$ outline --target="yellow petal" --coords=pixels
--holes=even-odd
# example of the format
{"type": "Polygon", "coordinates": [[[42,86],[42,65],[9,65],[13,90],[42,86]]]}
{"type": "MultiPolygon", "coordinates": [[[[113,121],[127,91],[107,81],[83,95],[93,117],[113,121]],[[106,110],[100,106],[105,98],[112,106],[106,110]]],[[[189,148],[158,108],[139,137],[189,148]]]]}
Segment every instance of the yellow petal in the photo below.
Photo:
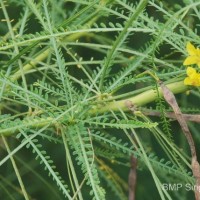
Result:
{"type": "Polygon", "coordinates": [[[192,85],[192,82],[190,78],[188,77],[187,76],[184,80],[184,85],[192,85]]]}
{"type": "Polygon", "coordinates": [[[187,52],[188,50],[189,55],[194,56],[192,55],[197,55],[198,53],[198,51],[189,41],[186,46],[187,52]]]}
{"type": "Polygon", "coordinates": [[[187,67],[187,75],[189,76],[184,79],[184,83],[185,85],[200,86],[200,73],[198,73],[195,71],[197,70],[192,67],[187,67]]]}
{"type": "Polygon", "coordinates": [[[197,52],[197,54],[200,58],[200,49],[198,48],[196,50],[197,52]]]}
{"type": "Polygon", "coordinates": [[[198,63],[199,60],[197,56],[188,56],[185,60],[183,64],[184,65],[190,65],[198,63]]]}
{"type": "Polygon", "coordinates": [[[197,64],[200,68],[200,55],[196,56],[192,56],[192,57],[196,57],[192,59],[197,61],[196,62],[195,64],[197,64]]]}
{"type": "Polygon", "coordinates": [[[193,84],[193,86],[200,86],[200,82],[199,81],[195,81],[193,84]]]}
{"type": "Polygon", "coordinates": [[[196,74],[196,70],[192,67],[187,67],[187,75],[190,76],[194,74],[196,74]]]}

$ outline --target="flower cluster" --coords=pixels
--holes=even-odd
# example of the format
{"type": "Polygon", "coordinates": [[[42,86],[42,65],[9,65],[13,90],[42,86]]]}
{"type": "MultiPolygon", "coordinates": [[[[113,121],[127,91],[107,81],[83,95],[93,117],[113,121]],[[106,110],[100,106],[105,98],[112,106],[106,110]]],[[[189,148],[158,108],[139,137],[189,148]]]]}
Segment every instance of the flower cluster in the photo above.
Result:
{"type": "MultiPolygon", "coordinates": [[[[199,68],[200,66],[200,50],[199,48],[195,48],[190,42],[188,42],[186,48],[189,55],[185,60],[183,64],[184,65],[191,65],[196,64],[199,68]]],[[[191,67],[187,67],[187,76],[189,76],[185,78],[184,83],[185,85],[200,86],[200,73],[197,72],[195,68],[191,67]]]]}

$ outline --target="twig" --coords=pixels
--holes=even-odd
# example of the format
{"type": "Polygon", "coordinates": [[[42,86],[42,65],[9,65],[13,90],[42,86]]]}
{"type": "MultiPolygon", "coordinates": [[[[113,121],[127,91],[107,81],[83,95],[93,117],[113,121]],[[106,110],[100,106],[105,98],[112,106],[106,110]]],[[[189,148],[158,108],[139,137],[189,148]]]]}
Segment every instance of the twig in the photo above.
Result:
{"type": "MultiPolygon", "coordinates": [[[[193,122],[200,123],[200,115],[196,114],[182,114],[184,119],[187,121],[191,121],[193,122]]],[[[142,111],[143,114],[153,116],[159,116],[157,117],[161,116],[161,113],[158,111],[142,111]]],[[[173,112],[167,112],[165,116],[172,119],[177,119],[175,113],[173,112]]]]}
{"type": "MultiPolygon", "coordinates": [[[[181,112],[181,111],[176,101],[176,99],[174,95],[169,89],[167,86],[166,87],[162,81],[158,81],[159,84],[163,93],[163,95],[168,104],[171,106],[175,114],[176,118],[179,123],[184,134],[187,139],[188,143],[189,144],[192,157],[192,161],[191,163],[193,175],[195,177],[196,181],[196,187],[199,188],[200,188],[200,168],[197,159],[196,151],[194,141],[191,133],[188,127],[186,120],[181,112]]],[[[200,200],[200,193],[199,189],[198,189],[194,191],[195,193],[196,200],[200,200]]]]}
{"type": "Polygon", "coordinates": [[[137,164],[137,159],[132,155],[130,160],[131,166],[131,168],[129,174],[129,181],[128,179],[129,187],[129,200],[135,200],[135,194],[136,180],[137,176],[136,172],[137,164]]]}
{"type": "MultiPolygon", "coordinates": [[[[129,110],[133,112],[134,113],[136,111],[141,111],[144,115],[157,116],[161,116],[161,113],[158,111],[153,111],[141,109],[141,110],[137,108],[138,107],[131,102],[132,101],[127,100],[125,103],[125,104],[129,110]]],[[[184,114],[182,113],[183,118],[187,121],[192,121],[198,123],[200,123],[200,115],[196,114],[184,114]]],[[[176,114],[173,112],[167,112],[165,116],[172,119],[177,119],[176,114]]]]}

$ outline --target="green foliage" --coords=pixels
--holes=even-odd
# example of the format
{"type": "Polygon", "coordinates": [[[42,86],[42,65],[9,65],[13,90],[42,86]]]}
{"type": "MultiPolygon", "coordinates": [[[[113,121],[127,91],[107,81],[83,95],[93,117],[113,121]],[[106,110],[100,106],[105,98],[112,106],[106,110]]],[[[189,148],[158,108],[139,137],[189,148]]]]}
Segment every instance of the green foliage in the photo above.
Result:
{"type": "MultiPolygon", "coordinates": [[[[198,46],[199,42],[199,10],[200,2],[185,1],[181,2],[150,0],[133,1],[129,0],[40,0],[36,1],[32,0],[20,1],[16,0],[0,1],[0,36],[0,135],[1,153],[0,166],[0,195],[3,200],[14,199],[64,199],[75,200],[92,199],[98,200],[111,199],[128,199],[129,190],[128,176],[131,166],[129,157],[133,156],[138,160],[137,176],[136,199],[149,199],[152,193],[152,199],[175,199],[178,194],[181,199],[192,199],[193,191],[168,191],[163,189],[163,184],[172,184],[177,183],[194,185],[195,180],[191,173],[191,159],[186,140],[176,121],[169,118],[167,114],[172,111],[163,98],[157,83],[148,73],[154,74],[166,84],[170,86],[171,91],[175,93],[183,93],[177,95],[177,101],[183,113],[199,114],[199,88],[187,87],[181,82],[186,77],[185,68],[182,63],[187,54],[185,47],[188,41],[198,46]],[[148,109],[149,113],[158,112],[160,117],[153,117],[145,113],[148,109]],[[186,95],[185,91],[190,89],[190,95],[186,95]],[[135,105],[127,106],[130,101],[135,105]]],[[[190,128],[194,133],[195,143],[198,148],[200,140],[197,124],[190,123],[190,128]]]]}

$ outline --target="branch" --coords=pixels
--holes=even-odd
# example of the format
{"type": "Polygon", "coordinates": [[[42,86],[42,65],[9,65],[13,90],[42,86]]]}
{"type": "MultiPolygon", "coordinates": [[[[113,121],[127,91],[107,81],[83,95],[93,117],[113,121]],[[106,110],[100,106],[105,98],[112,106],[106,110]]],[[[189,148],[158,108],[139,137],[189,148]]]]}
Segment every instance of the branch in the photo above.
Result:
{"type": "Polygon", "coordinates": [[[135,200],[135,194],[136,182],[137,176],[136,172],[137,164],[137,160],[132,154],[130,162],[131,164],[131,168],[129,174],[129,181],[128,179],[129,187],[129,200],[135,200]]]}
{"type": "MultiPolygon", "coordinates": [[[[200,188],[200,168],[199,164],[197,160],[197,157],[195,145],[192,135],[189,129],[186,121],[176,101],[176,99],[174,95],[167,86],[165,86],[163,82],[159,81],[158,81],[163,93],[163,95],[166,101],[172,108],[176,117],[177,121],[178,121],[185,136],[188,142],[190,149],[192,157],[192,161],[191,163],[193,175],[196,179],[196,184],[197,188],[200,188]]],[[[195,194],[196,200],[200,200],[200,191],[195,189],[195,194]]]]}
{"type": "MultiPolygon", "coordinates": [[[[186,121],[190,121],[198,123],[200,123],[200,115],[196,114],[182,114],[184,118],[186,121]]],[[[142,111],[144,110],[140,111],[145,115],[153,116],[157,116],[160,117],[161,115],[162,114],[158,111],[142,111]]],[[[177,119],[175,113],[173,112],[167,112],[165,115],[167,118],[174,119],[176,120],[177,119]]]]}
{"type": "MultiPolygon", "coordinates": [[[[90,115],[94,115],[107,112],[110,111],[117,111],[121,110],[125,111],[129,111],[128,106],[127,108],[126,103],[128,100],[132,104],[138,106],[142,106],[146,104],[154,101],[157,97],[157,95],[156,90],[152,89],[147,91],[146,91],[131,98],[118,101],[110,102],[102,104],[99,104],[88,111],[90,115]]],[[[22,128],[24,127],[29,128],[40,128],[48,125],[51,126],[55,126],[55,123],[57,123],[57,120],[52,117],[44,118],[40,117],[42,118],[37,117],[36,121],[34,121],[27,123],[27,121],[26,120],[22,120],[21,124],[19,126],[6,128],[4,129],[0,129],[0,135],[9,136],[17,133],[19,127],[22,128]]],[[[183,84],[183,80],[178,82],[172,83],[167,85],[167,86],[170,90],[172,92],[175,94],[185,92],[188,88],[183,84]]],[[[161,96],[162,94],[161,89],[159,86],[158,90],[160,94],[161,96]]],[[[83,102],[79,102],[79,104],[81,103],[83,102]]]]}
{"type": "MultiPolygon", "coordinates": [[[[142,106],[151,102],[156,101],[154,100],[158,97],[157,92],[155,89],[151,89],[151,90],[146,91],[139,94],[135,96],[128,99],[121,100],[117,101],[115,101],[105,104],[100,104],[92,109],[90,112],[91,114],[102,113],[110,111],[110,110],[115,111],[124,110],[122,111],[127,111],[129,110],[127,106],[126,107],[126,102],[129,101],[134,105],[137,106],[142,106]]],[[[183,81],[178,81],[180,82],[176,82],[168,84],[167,85],[167,86],[170,90],[172,93],[176,94],[184,92],[188,90],[188,87],[184,85],[183,81]]],[[[160,96],[162,96],[163,95],[160,87],[159,86],[158,91],[160,96]]]]}

